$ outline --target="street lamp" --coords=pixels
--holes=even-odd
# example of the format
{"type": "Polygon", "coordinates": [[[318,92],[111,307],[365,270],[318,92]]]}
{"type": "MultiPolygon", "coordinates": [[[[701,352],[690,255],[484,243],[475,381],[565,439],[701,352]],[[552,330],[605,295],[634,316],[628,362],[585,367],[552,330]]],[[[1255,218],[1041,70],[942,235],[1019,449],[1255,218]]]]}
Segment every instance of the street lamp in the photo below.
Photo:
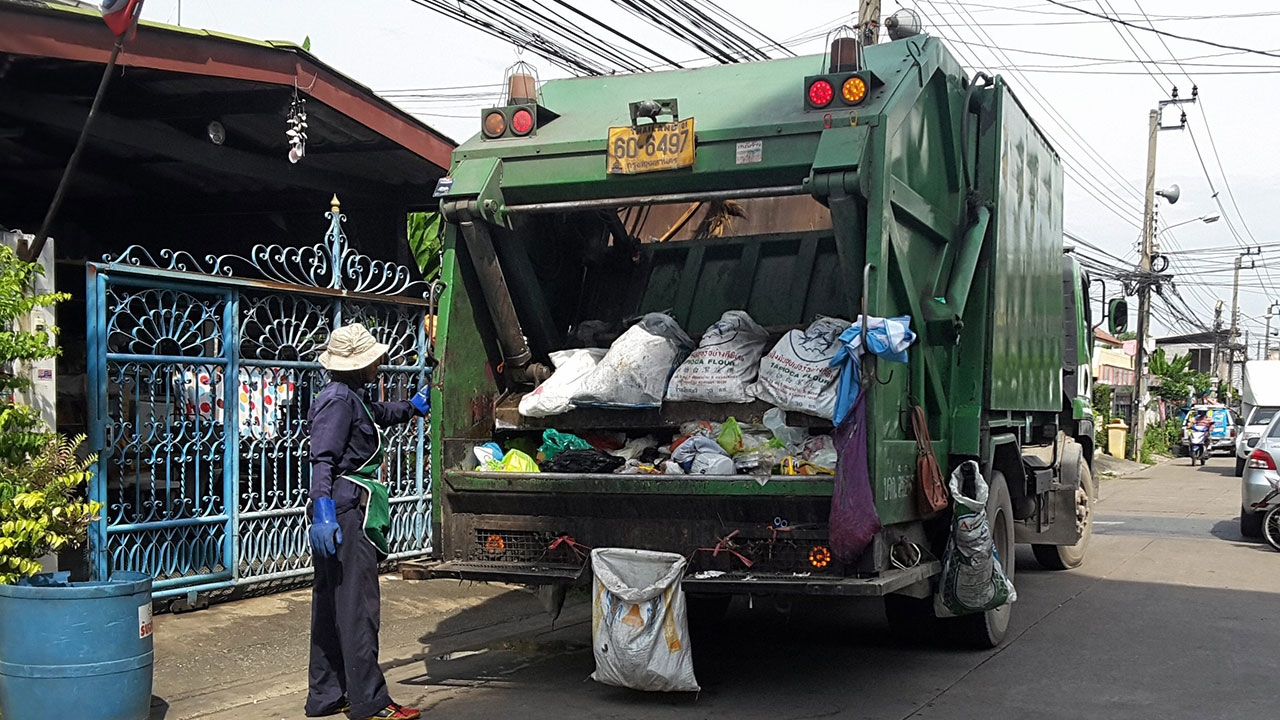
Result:
{"type": "Polygon", "coordinates": [[[1199,217],[1179,222],[1159,230],[1160,234],[1175,227],[1199,221],[1207,224],[1216,222],[1221,219],[1221,215],[1218,213],[1212,213],[1199,217]]]}

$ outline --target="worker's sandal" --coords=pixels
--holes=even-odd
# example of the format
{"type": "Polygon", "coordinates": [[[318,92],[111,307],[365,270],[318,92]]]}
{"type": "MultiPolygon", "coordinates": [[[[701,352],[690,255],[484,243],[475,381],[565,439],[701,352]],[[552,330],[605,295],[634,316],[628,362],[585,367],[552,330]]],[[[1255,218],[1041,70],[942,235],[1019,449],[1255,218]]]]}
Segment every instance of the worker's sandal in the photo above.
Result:
{"type": "Polygon", "coordinates": [[[421,717],[421,712],[416,709],[403,706],[393,702],[387,706],[387,707],[375,714],[368,717],[362,720],[416,720],[421,717]]]}

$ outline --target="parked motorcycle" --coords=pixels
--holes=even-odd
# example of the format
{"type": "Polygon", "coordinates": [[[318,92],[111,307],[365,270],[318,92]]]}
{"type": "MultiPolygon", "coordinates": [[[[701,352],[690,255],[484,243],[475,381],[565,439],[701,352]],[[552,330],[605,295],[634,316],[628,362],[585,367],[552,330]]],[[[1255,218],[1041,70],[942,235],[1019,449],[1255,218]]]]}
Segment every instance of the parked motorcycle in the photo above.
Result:
{"type": "Polygon", "coordinates": [[[1203,466],[1207,462],[1208,454],[1209,428],[1200,426],[1194,426],[1190,429],[1189,440],[1189,454],[1193,467],[1197,461],[1203,466]]]}

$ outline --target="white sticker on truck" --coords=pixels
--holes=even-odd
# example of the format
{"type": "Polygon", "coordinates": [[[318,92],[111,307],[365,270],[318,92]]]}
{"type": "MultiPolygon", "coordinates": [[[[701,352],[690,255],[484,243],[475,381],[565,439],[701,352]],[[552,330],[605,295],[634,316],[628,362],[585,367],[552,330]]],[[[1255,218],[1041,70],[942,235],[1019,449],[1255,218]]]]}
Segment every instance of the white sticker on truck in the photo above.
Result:
{"type": "Polygon", "coordinates": [[[738,142],[736,145],[736,164],[745,164],[762,162],[762,154],[763,144],[761,139],[752,141],[738,142]]]}

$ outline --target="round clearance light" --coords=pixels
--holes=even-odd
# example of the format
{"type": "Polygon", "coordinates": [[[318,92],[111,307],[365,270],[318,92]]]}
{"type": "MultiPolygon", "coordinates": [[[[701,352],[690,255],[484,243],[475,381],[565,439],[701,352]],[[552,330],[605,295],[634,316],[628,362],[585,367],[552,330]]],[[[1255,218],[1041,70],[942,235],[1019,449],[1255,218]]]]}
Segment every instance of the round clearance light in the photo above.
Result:
{"type": "Polygon", "coordinates": [[[808,87],[808,98],[810,103],[814,106],[819,108],[827,106],[833,100],[834,94],[834,90],[832,84],[828,81],[824,79],[817,79],[808,87]]]}
{"type": "Polygon", "coordinates": [[[842,85],[841,92],[843,100],[848,104],[854,105],[860,103],[865,99],[867,92],[867,86],[865,80],[861,77],[855,76],[847,79],[842,85]]]}
{"type": "Polygon", "coordinates": [[[830,549],[824,546],[814,546],[808,554],[808,559],[811,565],[817,569],[822,569],[831,564],[832,556],[830,549]]]}
{"type": "Polygon", "coordinates": [[[482,131],[485,136],[491,138],[499,137],[506,131],[506,121],[503,115],[500,111],[491,111],[484,116],[482,124],[482,131]]]}
{"type": "Polygon", "coordinates": [[[523,136],[529,134],[534,126],[534,122],[532,114],[528,109],[519,109],[512,115],[511,122],[511,128],[516,135],[523,136]]]}

